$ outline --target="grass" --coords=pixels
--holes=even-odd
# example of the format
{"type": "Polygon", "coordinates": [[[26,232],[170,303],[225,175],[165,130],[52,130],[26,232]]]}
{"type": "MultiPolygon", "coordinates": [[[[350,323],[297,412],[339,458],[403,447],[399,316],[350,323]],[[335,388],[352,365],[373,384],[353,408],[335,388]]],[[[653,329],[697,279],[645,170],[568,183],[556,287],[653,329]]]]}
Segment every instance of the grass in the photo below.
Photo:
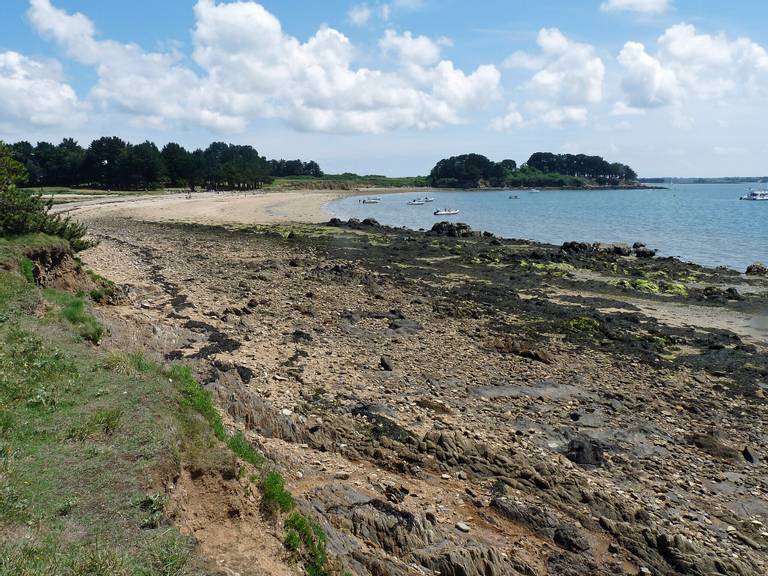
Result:
{"type": "Polygon", "coordinates": [[[87,311],[86,303],[83,298],[65,292],[48,289],[43,291],[46,300],[59,306],[60,308],[58,312],[60,316],[68,321],[77,328],[79,335],[84,339],[94,344],[98,344],[104,334],[104,327],[100,322],[87,311]]]}
{"type": "Polygon", "coordinates": [[[18,266],[21,268],[22,274],[26,276],[24,269],[26,266],[31,272],[30,263],[25,265],[26,254],[46,248],[66,248],[68,245],[67,241],[60,238],[41,233],[34,233],[10,238],[4,237],[0,237],[0,264],[5,264],[5,268],[14,268],[18,266]]]}
{"type": "Polygon", "coordinates": [[[295,504],[294,498],[285,488],[285,483],[283,478],[278,471],[270,471],[264,477],[261,483],[262,501],[262,508],[270,515],[274,515],[278,510],[282,512],[288,512],[294,508],[295,504]]]}
{"type": "Polygon", "coordinates": [[[34,269],[34,263],[28,258],[22,257],[20,261],[20,270],[23,277],[31,284],[35,284],[34,269]]]}
{"type": "Polygon", "coordinates": [[[92,281],[96,284],[96,288],[92,289],[89,293],[90,298],[95,302],[100,303],[115,303],[118,291],[117,285],[113,282],[87,269],[87,274],[92,281]]]}
{"type": "MultiPolygon", "coordinates": [[[[83,297],[36,287],[19,266],[0,273],[0,576],[114,576],[181,576],[193,556],[193,543],[165,520],[166,494],[157,491],[168,478],[179,476],[182,465],[198,471],[236,469],[234,455],[256,467],[265,461],[242,433],[228,433],[208,391],[196,381],[189,367],[178,365],[164,366],[137,352],[105,351],[85,345],[80,337],[98,342],[104,328],[89,313],[83,297]],[[36,312],[44,300],[54,306],[53,313],[42,315],[36,312]]],[[[286,546],[311,576],[326,576],[334,572],[327,567],[326,534],[317,522],[295,511],[286,520],[286,546]]],[[[280,513],[292,512],[296,504],[280,473],[269,471],[260,483],[264,501],[280,513]]]]}
{"type": "Polygon", "coordinates": [[[245,461],[257,467],[262,465],[264,461],[263,456],[257,452],[240,431],[230,436],[225,429],[221,417],[215,407],[209,392],[202,387],[193,377],[190,369],[185,366],[175,365],[168,372],[170,377],[181,383],[185,404],[200,414],[210,426],[217,439],[225,443],[233,453],[245,461]]]}
{"type": "MultiPolygon", "coordinates": [[[[107,352],[86,345],[78,337],[85,313],[82,299],[46,290],[44,297],[58,308],[56,314],[35,314],[44,293],[15,271],[0,271],[0,576],[90,575],[95,576],[179,576],[189,562],[194,545],[165,521],[165,494],[155,492],[165,478],[177,475],[182,463],[200,470],[234,468],[234,457],[209,424],[210,405],[202,416],[190,402],[188,393],[194,380],[179,368],[167,369],[137,353],[107,352]]],[[[197,382],[197,398],[205,398],[197,382]]]]}
{"type": "MultiPolygon", "coordinates": [[[[296,561],[302,561],[306,576],[328,576],[339,572],[328,567],[328,557],[326,549],[327,535],[318,522],[295,510],[285,521],[285,534],[284,545],[296,561]]],[[[279,472],[273,470],[266,473],[263,477],[260,484],[262,508],[267,517],[274,518],[277,514],[291,512],[296,506],[295,499],[285,487],[285,480],[279,472]]]]}
{"type": "Polygon", "coordinates": [[[67,435],[67,439],[82,441],[96,437],[100,435],[110,435],[117,430],[124,412],[120,409],[114,409],[100,409],[90,415],[82,422],[72,427],[67,435]]]}
{"type": "Polygon", "coordinates": [[[326,534],[318,523],[298,512],[294,512],[287,519],[285,523],[286,533],[285,546],[292,554],[303,561],[307,576],[326,576],[331,572],[327,569],[326,534]]]}

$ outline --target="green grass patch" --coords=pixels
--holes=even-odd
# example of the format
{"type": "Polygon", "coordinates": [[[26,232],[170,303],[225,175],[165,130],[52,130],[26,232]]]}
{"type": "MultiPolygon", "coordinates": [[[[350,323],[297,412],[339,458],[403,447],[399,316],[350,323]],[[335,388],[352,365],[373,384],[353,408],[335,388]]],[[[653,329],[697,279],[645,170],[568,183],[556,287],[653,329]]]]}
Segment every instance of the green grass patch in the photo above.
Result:
{"type": "Polygon", "coordinates": [[[136,374],[145,374],[154,371],[159,371],[161,367],[159,364],[148,359],[143,353],[139,352],[110,351],[105,356],[103,367],[107,370],[121,374],[127,375],[136,374]]]}
{"type": "MultiPolygon", "coordinates": [[[[116,575],[121,576],[180,575],[188,562],[194,545],[164,520],[165,495],[146,491],[179,473],[182,462],[198,470],[235,468],[231,450],[218,441],[207,420],[190,407],[182,380],[169,377],[168,371],[139,354],[123,353],[106,354],[74,338],[81,309],[76,304],[72,312],[40,315],[34,313],[36,303],[41,301],[41,291],[16,272],[0,272],[0,307],[4,320],[0,322],[0,535],[0,576],[116,575]]],[[[71,304],[71,300],[57,293],[51,298],[63,310],[71,304]]]]}
{"type": "Polygon", "coordinates": [[[113,409],[100,409],[89,415],[83,422],[71,427],[67,435],[67,439],[77,440],[81,441],[103,435],[110,435],[117,430],[124,412],[117,408],[113,409]]]}
{"type": "Polygon", "coordinates": [[[281,474],[276,471],[270,471],[263,478],[260,486],[262,494],[262,508],[270,515],[274,515],[277,511],[288,512],[294,508],[295,504],[294,498],[285,488],[285,483],[281,474]]]}
{"type": "Polygon", "coordinates": [[[226,442],[231,451],[243,460],[255,466],[261,466],[264,462],[263,456],[257,452],[245,437],[242,432],[238,431],[235,435],[229,436],[226,442]]]}
{"type": "Polygon", "coordinates": [[[20,261],[20,269],[21,273],[27,281],[31,284],[35,284],[34,269],[34,263],[28,258],[22,257],[20,261]]]}
{"type": "Polygon", "coordinates": [[[184,399],[184,403],[202,416],[210,426],[216,438],[225,443],[233,453],[245,461],[255,466],[260,466],[264,461],[263,456],[257,452],[241,432],[229,436],[224,427],[222,419],[213,403],[210,393],[201,386],[194,378],[189,368],[185,366],[175,365],[167,372],[170,377],[181,383],[184,399]]]}
{"type": "Polygon", "coordinates": [[[326,535],[321,526],[315,521],[295,511],[287,519],[285,523],[286,533],[285,543],[286,547],[295,557],[303,562],[307,576],[327,576],[331,573],[327,568],[326,535]]]}
{"type": "Polygon", "coordinates": [[[95,344],[99,343],[104,334],[104,328],[102,324],[87,311],[86,303],[84,299],[66,292],[47,289],[43,291],[46,300],[59,306],[60,308],[59,312],[60,316],[68,321],[76,327],[80,336],[85,339],[95,344]]]}

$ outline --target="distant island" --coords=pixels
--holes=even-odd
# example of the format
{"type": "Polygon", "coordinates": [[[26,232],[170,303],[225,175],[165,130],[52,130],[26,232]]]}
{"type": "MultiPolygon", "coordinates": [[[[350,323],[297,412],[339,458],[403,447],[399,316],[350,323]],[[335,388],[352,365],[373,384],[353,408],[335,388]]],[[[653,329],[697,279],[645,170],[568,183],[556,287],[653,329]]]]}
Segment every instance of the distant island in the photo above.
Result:
{"type": "Polygon", "coordinates": [[[673,177],[642,178],[638,181],[642,183],[655,184],[731,184],[758,183],[768,183],[768,176],[763,176],[759,177],[725,177],[707,178],[691,177],[687,178],[673,177]]]}
{"type": "Polygon", "coordinates": [[[432,170],[428,179],[429,185],[434,187],[470,189],[487,187],[498,188],[543,187],[553,188],[616,187],[638,187],[637,174],[633,169],[625,164],[608,162],[599,156],[560,154],[537,152],[530,157],[527,162],[520,166],[513,160],[507,159],[495,162],[480,154],[467,154],[440,160],[432,170]]]}

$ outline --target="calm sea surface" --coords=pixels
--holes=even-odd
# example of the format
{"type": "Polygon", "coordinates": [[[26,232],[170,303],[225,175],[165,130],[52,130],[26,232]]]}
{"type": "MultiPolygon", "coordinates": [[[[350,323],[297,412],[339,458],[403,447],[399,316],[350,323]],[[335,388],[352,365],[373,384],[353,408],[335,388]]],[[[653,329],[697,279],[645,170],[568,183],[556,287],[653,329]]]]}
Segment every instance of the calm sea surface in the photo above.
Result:
{"type": "Polygon", "coordinates": [[[332,202],[328,209],[341,219],[373,217],[383,224],[428,230],[436,221],[445,220],[469,223],[473,229],[488,231],[507,238],[527,239],[557,244],[567,241],[643,243],[659,250],[660,255],[672,256],[710,266],[724,265],[742,271],[754,261],[768,262],[768,202],[739,201],[750,185],[674,184],[667,190],[609,190],[532,192],[526,191],[483,192],[471,191],[429,192],[436,202],[419,206],[407,206],[407,200],[428,194],[424,191],[382,195],[380,204],[362,204],[359,197],[349,197],[332,202]],[[458,216],[448,217],[433,216],[433,210],[453,207],[462,211],[458,216]],[[509,199],[516,194],[520,199],[509,199]]]}

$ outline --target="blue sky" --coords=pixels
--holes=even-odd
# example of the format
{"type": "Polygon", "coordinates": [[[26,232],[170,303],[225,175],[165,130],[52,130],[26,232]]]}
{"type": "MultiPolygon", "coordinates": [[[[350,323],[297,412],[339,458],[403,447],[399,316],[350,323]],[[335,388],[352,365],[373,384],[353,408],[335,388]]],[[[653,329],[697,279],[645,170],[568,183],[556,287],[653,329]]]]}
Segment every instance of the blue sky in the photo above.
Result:
{"type": "Polygon", "coordinates": [[[720,0],[565,0],[464,2],[430,0],[250,2],[232,3],[221,0],[109,0],[3,0],[0,10],[0,140],[57,140],[70,134],[84,144],[101,135],[116,134],[130,140],[177,141],[189,147],[203,146],[215,139],[252,144],[269,157],[316,158],[326,170],[396,175],[426,173],[439,158],[470,151],[523,161],[534,151],[585,152],[632,164],[643,176],[767,174],[764,111],[768,93],[768,44],[762,24],[768,20],[768,3],[755,0],[725,3],[720,0]]]}

